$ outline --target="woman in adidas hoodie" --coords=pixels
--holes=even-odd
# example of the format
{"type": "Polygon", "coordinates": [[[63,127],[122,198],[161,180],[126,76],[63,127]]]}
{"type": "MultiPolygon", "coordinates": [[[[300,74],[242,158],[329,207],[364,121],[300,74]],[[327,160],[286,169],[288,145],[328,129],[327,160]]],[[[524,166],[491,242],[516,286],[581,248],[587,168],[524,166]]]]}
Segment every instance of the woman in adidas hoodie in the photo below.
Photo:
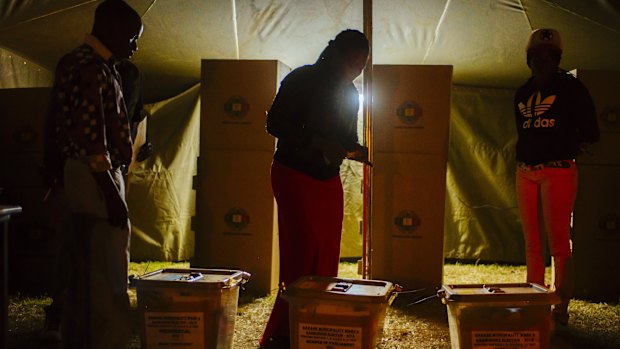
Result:
{"type": "Polygon", "coordinates": [[[553,258],[554,274],[553,286],[562,301],[553,308],[552,317],[556,323],[563,325],[568,323],[568,304],[573,292],[572,244],[570,238],[571,216],[577,190],[577,168],[574,160],[576,155],[584,151],[588,145],[598,141],[599,133],[594,105],[587,89],[579,80],[569,73],[560,69],[559,65],[563,48],[559,32],[553,29],[538,29],[531,33],[527,46],[527,63],[533,74],[515,94],[514,107],[518,137],[516,148],[517,169],[516,180],[516,193],[526,247],[527,281],[543,285],[545,268],[544,256],[547,240],[553,258]]]}

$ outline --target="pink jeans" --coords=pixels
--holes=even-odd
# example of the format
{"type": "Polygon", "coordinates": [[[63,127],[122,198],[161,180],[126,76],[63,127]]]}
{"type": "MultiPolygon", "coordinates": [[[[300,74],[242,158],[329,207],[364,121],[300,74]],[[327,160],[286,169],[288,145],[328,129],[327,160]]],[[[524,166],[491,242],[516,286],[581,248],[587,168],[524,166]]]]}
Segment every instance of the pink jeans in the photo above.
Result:
{"type": "Polygon", "coordinates": [[[576,196],[578,172],[575,163],[571,160],[566,160],[571,166],[567,168],[547,167],[540,169],[528,169],[518,166],[516,177],[516,192],[526,249],[527,281],[544,285],[545,264],[544,259],[547,240],[553,261],[553,285],[562,302],[555,307],[555,312],[566,312],[571,297],[573,293],[573,284],[572,245],[570,237],[571,217],[576,196]]]}

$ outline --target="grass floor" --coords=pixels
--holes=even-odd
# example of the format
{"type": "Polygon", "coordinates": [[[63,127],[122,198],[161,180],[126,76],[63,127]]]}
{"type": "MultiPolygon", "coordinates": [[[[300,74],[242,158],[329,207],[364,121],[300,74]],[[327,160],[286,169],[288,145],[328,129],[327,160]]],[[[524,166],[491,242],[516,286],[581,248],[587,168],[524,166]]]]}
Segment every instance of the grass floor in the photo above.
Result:
{"type": "MultiPolygon", "coordinates": [[[[450,349],[450,333],[445,306],[436,297],[417,303],[405,299],[415,298],[402,294],[394,305],[388,308],[385,321],[383,336],[377,347],[381,349],[450,349]]],[[[569,309],[571,316],[569,326],[556,329],[551,336],[551,349],[620,349],[620,305],[593,303],[577,300],[572,300],[569,309]]],[[[17,295],[11,297],[9,307],[9,325],[8,348],[50,348],[39,343],[39,335],[44,319],[44,307],[50,303],[49,297],[25,297],[17,295]]],[[[233,349],[255,349],[270,312],[275,296],[252,298],[241,292],[235,326],[233,349]]],[[[525,278],[525,267],[518,266],[452,264],[446,264],[444,270],[444,284],[514,283],[522,282],[525,278]]],[[[143,263],[131,263],[129,274],[140,275],[163,268],[189,268],[189,263],[145,262],[143,263]]],[[[356,263],[341,263],[339,277],[358,278],[356,263]]],[[[128,346],[129,349],[140,348],[139,329],[136,315],[134,336],[128,346]]],[[[129,290],[135,310],[136,299],[135,290],[129,290]]]]}

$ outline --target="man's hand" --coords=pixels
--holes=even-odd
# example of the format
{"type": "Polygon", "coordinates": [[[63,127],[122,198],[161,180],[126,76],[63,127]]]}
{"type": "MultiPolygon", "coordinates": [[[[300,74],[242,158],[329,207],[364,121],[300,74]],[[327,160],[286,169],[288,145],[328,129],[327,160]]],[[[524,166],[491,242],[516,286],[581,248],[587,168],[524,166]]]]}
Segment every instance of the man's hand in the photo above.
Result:
{"type": "Polygon", "coordinates": [[[111,200],[106,200],[106,205],[108,213],[108,220],[111,225],[117,227],[126,228],[128,219],[128,209],[125,202],[121,199],[119,195],[115,195],[117,197],[111,200]]]}
{"type": "Polygon", "coordinates": [[[357,144],[355,149],[353,151],[347,152],[346,157],[348,159],[355,161],[361,162],[370,166],[372,166],[368,158],[369,154],[369,151],[367,147],[357,144]]]}
{"type": "Polygon", "coordinates": [[[128,211],[126,203],[122,198],[120,192],[109,171],[103,172],[93,172],[93,176],[102,190],[108,215],[108,220],[111,225],[117,227],[126,228],[128,224],[128,211]]]}

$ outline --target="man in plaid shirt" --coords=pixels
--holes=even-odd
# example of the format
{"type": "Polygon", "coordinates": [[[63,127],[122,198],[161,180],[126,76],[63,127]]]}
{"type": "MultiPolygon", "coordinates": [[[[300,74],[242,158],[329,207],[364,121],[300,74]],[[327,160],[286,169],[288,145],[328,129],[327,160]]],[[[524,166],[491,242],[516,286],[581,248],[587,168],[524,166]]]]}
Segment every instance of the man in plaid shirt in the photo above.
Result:
{"type": "Polygon", "coordinates": [[[49,153],[46,165],[52,176],[51,181],[62,183],[71,215],[72,228],[65,242],[70,270],[64,270],[69,279],[64,292],[61,328],[64,348],[123,348],[131,333],[129,300],[127,292],[127,271],[129,260],[129,245],[130,229],[121,167],[130,164],[132,157],[132,144],[126,108],[121,87],[121,81],[114,65],[119,61],[130,58],[137,49],[137,41],[144,30],[139,14],[122,0],[106,0],[97,7],[92,32],[86,36],[84,43],[60,59],[56,71],[48,129],[51,141],[47,142],[55,150],[57,166],[51,165],[49,153]]]}

